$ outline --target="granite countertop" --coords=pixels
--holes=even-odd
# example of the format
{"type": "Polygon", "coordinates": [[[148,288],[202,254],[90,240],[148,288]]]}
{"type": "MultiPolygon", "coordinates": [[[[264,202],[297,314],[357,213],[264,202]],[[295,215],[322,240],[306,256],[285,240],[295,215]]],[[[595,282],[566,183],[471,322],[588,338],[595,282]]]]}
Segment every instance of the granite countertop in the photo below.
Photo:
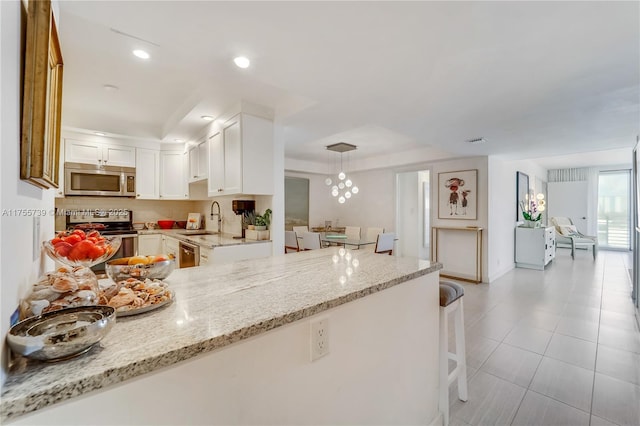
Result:
{"type": "Polygon", "coordinates": [[[271,240],[258,240],[240,239],[234,238],[234,234],[218,233],[210,233],[206,235],[193,235],[199,233],[210,232],[202,229],[198,230],[172,229],[167,230],[159,229],[155,229],[153,230],[138,230],[138,235],[162,234],[170,236],[177,239],[193,243],[202,247],[213,248],[217,247],[271,242],[271,240]]]}
{"type": "Polygon", "coordinates": [[[110,333],[87,353],[74,359],[53,363],[36,362],[19,357],[12,367],[2,389],[0,405],[0,423],[17,416],[156,370],[270,330],[441,269],[442,264],[411,258],[379,255],[365,250],[346,250],[333,247],[324,249],[289,254],[243,262],[175,270],[166,280],[175,295],[174,303],[143,314],[119,318],[110,333]]]}

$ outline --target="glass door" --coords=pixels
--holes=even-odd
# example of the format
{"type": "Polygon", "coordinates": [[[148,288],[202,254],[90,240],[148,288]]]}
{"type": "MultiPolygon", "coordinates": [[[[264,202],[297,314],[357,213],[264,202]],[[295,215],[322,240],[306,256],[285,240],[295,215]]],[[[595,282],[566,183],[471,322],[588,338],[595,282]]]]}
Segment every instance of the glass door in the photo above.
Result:
{"type": "Polygon", "coordinates": [[[630,198],[631,191],[630,184],[630,170],[616,170],[612,171],[603,171],[599,173],[598,188],[598,243],[601,248],[627,250],[631,249],[630,198]]]}

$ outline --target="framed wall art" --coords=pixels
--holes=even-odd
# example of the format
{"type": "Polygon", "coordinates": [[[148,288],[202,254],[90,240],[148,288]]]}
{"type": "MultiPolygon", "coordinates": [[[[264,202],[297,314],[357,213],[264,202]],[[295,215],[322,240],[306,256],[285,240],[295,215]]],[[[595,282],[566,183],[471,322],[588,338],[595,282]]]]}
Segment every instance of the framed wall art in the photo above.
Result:
{"type": "Polygon", "coordinates": [[[303,178],[285,176],[285,230],[292,230],[294,226],[300,226],[309,225],[309,179],[303,178]]]}
{"type": "Polygon", "coordinates": [[[24,66],[20,174],[20,178],[42,188],[57,188],[59,175],[60,134],[62,97],[63,63],[56,25],[50,0],[28,1],[24,66]]]}
{"type": "Polygon", "coordinates": [[[452,219],[477,220],[478,189],[477,191],[477,169],[439,173],[438,176],[438,219],[452,219]]]}
{"type": "Polygon", "coordinates": [[[517,172],[516,177],[517,188],[516,201],[516,212],[517,214],[516,221],[523,221],[524,219],[522,214],[522,210],[521,203],[528,204],[529,190],[529,178],[527,174],[521,172],[517,172]]]}

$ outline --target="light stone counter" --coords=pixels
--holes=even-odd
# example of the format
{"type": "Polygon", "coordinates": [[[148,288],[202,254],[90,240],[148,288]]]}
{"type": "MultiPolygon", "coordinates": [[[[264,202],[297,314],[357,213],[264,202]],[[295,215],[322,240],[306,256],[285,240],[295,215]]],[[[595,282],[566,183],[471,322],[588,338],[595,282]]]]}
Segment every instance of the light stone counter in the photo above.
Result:
{"type": "Polygon", "coordinates": [[[231,234],[221,234],[193,235],[198,233],[207,232],[204,230],[196,230],[174,229],[165,230],[159,229],[154,230],[138,230],[139,235],[161,234],[170,236],[178,239],[196,244],[202,247],[213,248],[223,246],[230,246],[261,243],[268,243],[272,240],[259,240],[237,239],[231,234]]]}
{"type": "Polygon", "coordinates": [[[0,408],[0,423],[24,414],[127,380],[232,344],[380,291],[440,270],[441,264],[416,259],[382,255],[360,250],[341,252],[333,248],[303,252],[223,265],[175,270],[166,281],[175,292],[175,301],[171,304],[141,315],[120,318],[107,336],[87,353],[74,359],[50,364],[34,362],[21,358],[15,363],[2,390],[0,408]]]}

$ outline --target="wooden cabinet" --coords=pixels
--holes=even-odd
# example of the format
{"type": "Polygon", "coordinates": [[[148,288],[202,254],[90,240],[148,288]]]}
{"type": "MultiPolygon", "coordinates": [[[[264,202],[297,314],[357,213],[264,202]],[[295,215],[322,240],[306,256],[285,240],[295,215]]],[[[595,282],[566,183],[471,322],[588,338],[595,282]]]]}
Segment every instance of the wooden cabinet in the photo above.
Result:
{"type": "Polygon", "coordinates": [[[163,249],[162,234],[144,234],[138,236],[138,255],[146,256],[150,255],[167,254],[163,249]]]}
{"type": "Polygon", "coordinates": [[[185,153],[181,151],[160,151],[160,171],[159,198],[163,200],[168,199],[188,199],[188,183],[185,174],[185,153]]]}
{"type": "Polygon", "coordinates": [[[215,133],[209,137],[209,177],[208,196],[240,194],[273,195],[274,173],[273,123],[269,120],[247,114],[240,113],[224,123],[220,132],[215,133]]]}
{"type": "Polygon", "coordinates": [[[197,182],[208,178],[209,172],[209,142],[206,138],[193,147],[188,152],[188,182],[197,182]]]}
{"type": "Polygon", "coordinates": [[[517,267],[543,270],[548,263],[555,258],[555,231],[554,227],[538,228],[516,227],[515,261],[517,267]]]}
{"type": "Polygon", "coordinates": [[[71,139],[65,139],[65,161],[70,162],[125,167],[136,167],[135,147],[115,145],[92,141],[86,141],[71,139]]]}
{"type": "Polygon", "coordinates": [[[138,148],[136,151],[136,198],[141,199],[159,199],[160,193],[159,185],[160,175],[160,152],[156,150],[138,148]]]}

